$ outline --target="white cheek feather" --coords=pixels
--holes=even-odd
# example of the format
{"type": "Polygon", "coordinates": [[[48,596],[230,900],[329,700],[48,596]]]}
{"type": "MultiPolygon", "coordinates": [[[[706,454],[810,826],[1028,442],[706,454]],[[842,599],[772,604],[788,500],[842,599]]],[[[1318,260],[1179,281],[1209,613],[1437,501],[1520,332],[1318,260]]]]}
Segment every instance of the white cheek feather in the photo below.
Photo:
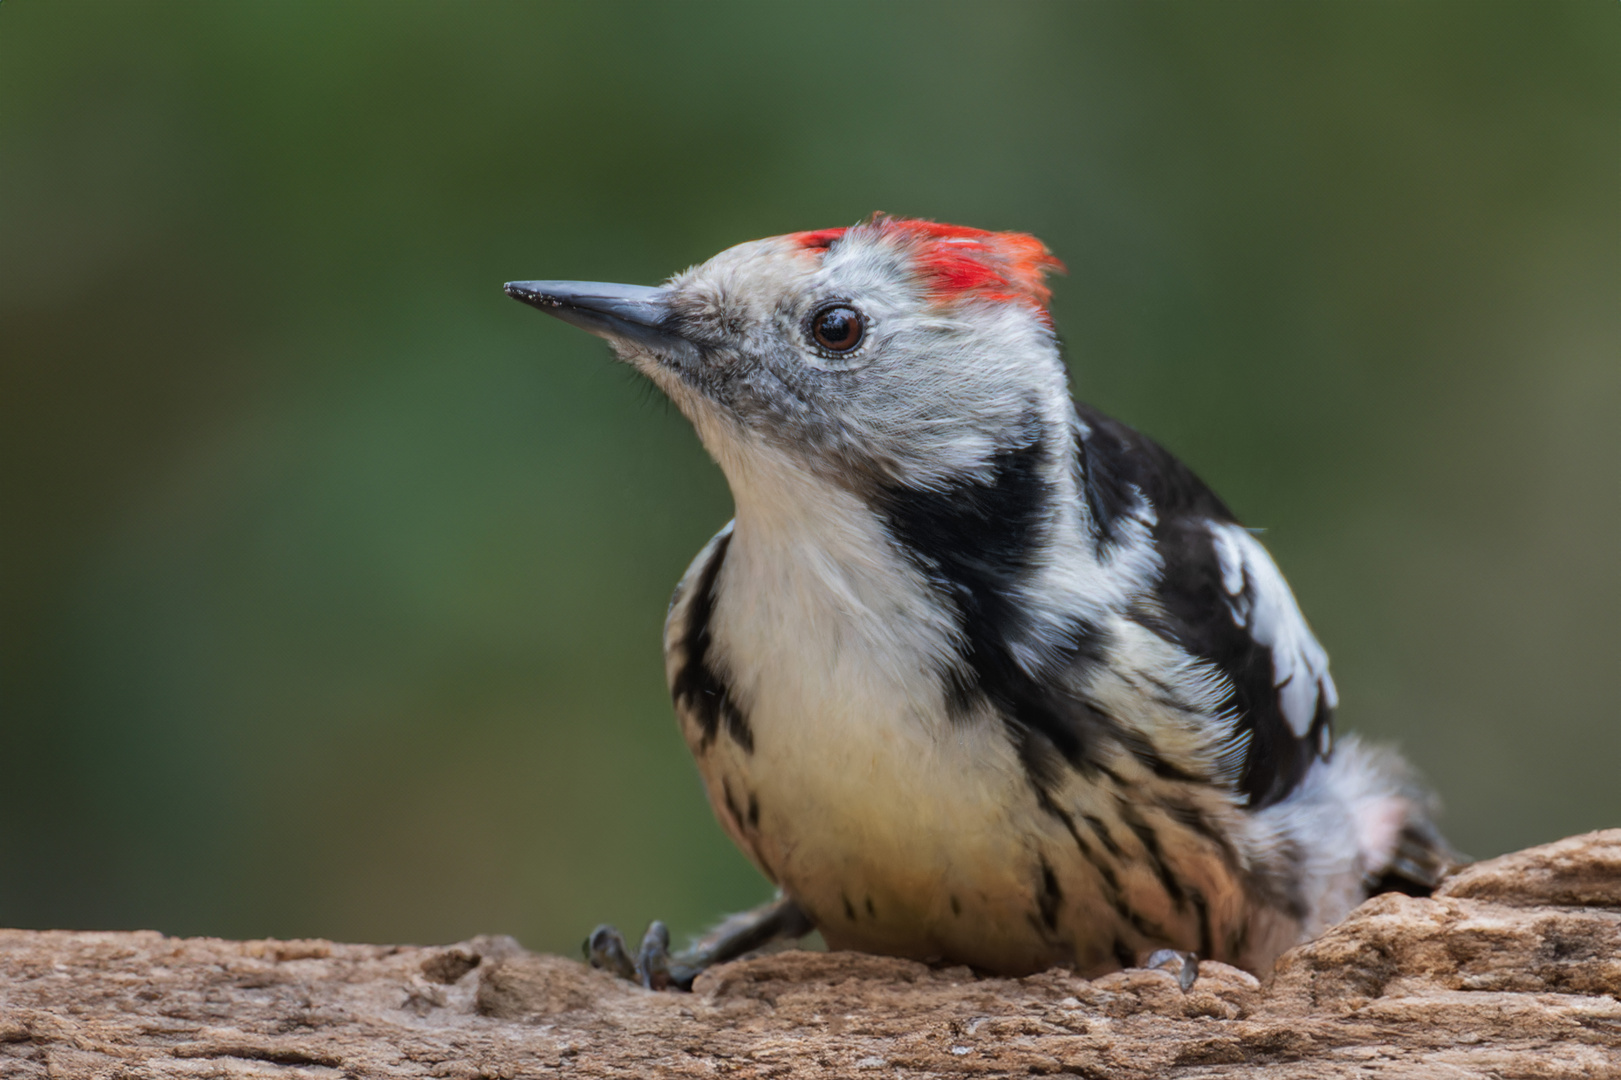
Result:
{"type": "Polygon", "coordinates": [[[1292,731],[1302,738],[1309,732],[1321,695],[1329,709],[1338,705],[1337,693],[1328,672],[1327,655],[1310,630],[1289,586],[1266,551],[1247,529],[1235,524],[1211,522],[1208,526],[1220,564],[1228,611],[1236,624],[1246,629],[1256,642],[1272,649],[1274,685],[1278,690],[1281,710],[1292,731]]]}

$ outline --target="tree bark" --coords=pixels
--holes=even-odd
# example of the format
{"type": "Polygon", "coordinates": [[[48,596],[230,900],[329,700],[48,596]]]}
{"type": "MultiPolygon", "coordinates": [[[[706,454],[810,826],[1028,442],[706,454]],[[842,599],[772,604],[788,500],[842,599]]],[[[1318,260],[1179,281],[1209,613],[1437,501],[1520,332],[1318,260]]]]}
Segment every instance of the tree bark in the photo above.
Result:
{"type": "Polygon", "coordinates": [[[569,959],[528,953],[509,938],[480,938],[446,947],[340,945],[324,941],[234,941],[168,938],[156,933],[0,931],[0,1078],[292,1077],[824,1077],[951,1077],[1062,1074],[1099,1078],[1204,1077],[1621,1077],[1621,829],[1580,836],[1475,865],[1450,878],[1431,900],[1388,894],[1371,899],[1325,936],[1287,953],[1265,985],[1240,970],[1209,962],[1186,994],[1166,972],[1134,970],[1087,981],[1059,969],[1021,979],[976,978],[969,971],[851,953],[781,952],[728,964],[701,976],[691,994],[647,992],[569,959]]]}

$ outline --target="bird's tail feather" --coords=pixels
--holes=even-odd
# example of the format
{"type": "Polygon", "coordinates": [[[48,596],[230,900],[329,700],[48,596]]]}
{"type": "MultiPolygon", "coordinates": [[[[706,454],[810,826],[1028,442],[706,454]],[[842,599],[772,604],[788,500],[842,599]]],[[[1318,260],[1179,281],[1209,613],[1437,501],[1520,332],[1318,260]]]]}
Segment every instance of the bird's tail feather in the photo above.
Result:
{"type": "Polygon", "coordinates": [[[1292,905],[1300,911],[1303,937],[1314,936],[1342,919],[1367,896],[1388,890],[1426,896],[1461,859],[1436,827],[1437,801],[1415,772],[1393,749],[1366,744],[1352,735],[1339,740],[1330,759],[1316,764],[1293,794],[1257,814],[1263,866],[1292,887],[1292,905]]]}

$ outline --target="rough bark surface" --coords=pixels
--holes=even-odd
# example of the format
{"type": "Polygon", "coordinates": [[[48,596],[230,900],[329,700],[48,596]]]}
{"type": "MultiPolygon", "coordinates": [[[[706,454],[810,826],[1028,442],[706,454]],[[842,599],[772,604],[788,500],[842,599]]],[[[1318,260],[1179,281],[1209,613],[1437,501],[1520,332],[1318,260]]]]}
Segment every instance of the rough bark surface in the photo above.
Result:
{"type": "Polygon", "coordinates": [[[1330,933],[1287,954],[1267,985],[1236,969],[1208,962],[1189,993],[1159,971],[1128,971],[1089,981],[1055,970],[1023,979],[979,979],[968,971],[855,954],[779,953],[728,964],[701,977],[692,994],[650,993],[561,957],[527,953],[508,938],[481,938],[448,947],[361,946],[315,941],[178,940],[153,933],[0,931],[0,1075],[7,1078],[286,1077],[758,1076],[949,1077],[1062,1074],[1099,1078],[1200,1077],[1621,1077],[1621,829],[1589,834],[1473,866],[1448,880],[1434,899],[1376,896],[1330,933]]]}

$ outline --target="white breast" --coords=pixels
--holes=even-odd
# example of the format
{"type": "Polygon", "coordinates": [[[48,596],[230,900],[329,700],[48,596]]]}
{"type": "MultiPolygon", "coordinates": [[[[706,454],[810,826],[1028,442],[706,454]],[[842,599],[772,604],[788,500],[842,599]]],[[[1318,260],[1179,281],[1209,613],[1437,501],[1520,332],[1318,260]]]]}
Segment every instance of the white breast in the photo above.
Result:
{"type": "MultiPolygon", "coordinates": [[[[895,554],[876,519],[853,497],[797,470],[786,470],[739,499],[739,513],[714,593],[710,649],[752,731],[752,751],[723,736],[694,751],[718,814],[747,853],[806,907],[834,942],[920,956],[940,954],[946,929],[1030,889],[1028,852],[1010,851],[1008,839],[1045,830],[1012,747],[998,723],[968,722],[949,716],[940,672],[955,659],[955,625],[915,568],[895,554]]],[[[1016,942],[985,932],[978,922],[986,954],[1020,957],[1045,947],[1020,925],[1009,929],[1016,942]]]]}

